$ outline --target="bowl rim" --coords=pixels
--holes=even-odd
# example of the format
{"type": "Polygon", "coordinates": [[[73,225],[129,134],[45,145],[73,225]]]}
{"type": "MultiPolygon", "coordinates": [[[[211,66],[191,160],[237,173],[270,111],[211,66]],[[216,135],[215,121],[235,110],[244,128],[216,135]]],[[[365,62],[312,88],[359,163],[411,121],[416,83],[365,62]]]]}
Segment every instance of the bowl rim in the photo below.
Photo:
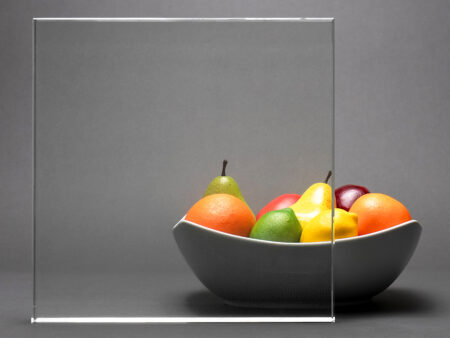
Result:
{"type": "MultiPolygon", "coordinates": [[[[172,231],[175,231],[181,224],[186,223],[192,226],[201,230],[225,237],[233,238],[238,240],[245,241],[253,243],[268,244],[276,246],[293,246],[297,247],[302,246],[329,246],[332,242],[279,242],[252,238],[231,234],[217,230],[209,228],[205,226],[189,221],[185,219],[186,215],[172,227],[172,231]]],[[[413,224],[418,224],[421,230],[423,228],[417,220],[412,219],[403,223],[372,233],[334,240],[334,243],[342,243],[365,239],[380,236],[385,234],[389,232],[396,231],[401,228],[407,227],[413,224]]]]}

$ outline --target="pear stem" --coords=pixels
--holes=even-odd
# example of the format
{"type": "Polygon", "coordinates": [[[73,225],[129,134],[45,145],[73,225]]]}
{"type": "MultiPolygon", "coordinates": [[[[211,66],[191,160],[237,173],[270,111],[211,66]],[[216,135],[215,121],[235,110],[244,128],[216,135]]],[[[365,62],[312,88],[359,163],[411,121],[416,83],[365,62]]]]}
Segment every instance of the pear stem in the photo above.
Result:
{"type": "Polygon", "coordinates": [[[223,160],[223,164],[221,176],[226,176],[225,171],[228,161],[225,159],[223,160]]]}
{"type": "Polygon", "coordinates": [[[332,171],[330,170],[327,175],[324,181],[324,183],[328,183],[328,181],[332,174],[332,171]]]}

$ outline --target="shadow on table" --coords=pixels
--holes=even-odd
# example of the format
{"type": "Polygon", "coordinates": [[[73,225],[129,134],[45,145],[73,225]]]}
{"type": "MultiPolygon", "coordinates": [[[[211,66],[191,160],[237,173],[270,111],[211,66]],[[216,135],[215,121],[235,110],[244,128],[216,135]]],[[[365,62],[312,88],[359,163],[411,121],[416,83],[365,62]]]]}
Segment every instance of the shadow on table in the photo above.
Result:
{"type": "Polygon", "coordinates": [[[187,294],[184,299],[184,305],[188,312],[199,317],[281,317],[285,316],[296,317],[329,317],[331,313],[331,308],[329,303],[325,304],[316,308],[301,309],[295,308],[269,308],[247,307],[241,307],[229,305],[225,303],[218,297],[206,290],[198,290],[187,294]]]}
{"type": "MultiPolygon", "coordinates": [[[[336,317],[344,320],[353,318],[364,317],[415,315],[431,314],[440,312],[439,303],[435,297],[426,292],[414,289],[398,288],[392,288],[385,291],[368,302],[362,303],[356,305],[336,306],[335,311],[336,317]]],[[[183,304],[189,309],[189,311],[198,316],[204,316],[208,317],[215,316],[309,316],[328,316],[330,312],[330,308],[302,310],[294,309],[266,309],[234,307],[226,304],[219,298],[206,290],[200,290],[187,294],[183,304]]]]}
{"type": "Polygon", "coordinates": [[[367,302],[356,305],[344,306],[337,306],[335,310],[336,316],[341,318],[385,316],[418,315],[438,313],[441,311],[439,302],[435,297],[435,296],[421,290],[402,288],[390,288],[367,302]]]}

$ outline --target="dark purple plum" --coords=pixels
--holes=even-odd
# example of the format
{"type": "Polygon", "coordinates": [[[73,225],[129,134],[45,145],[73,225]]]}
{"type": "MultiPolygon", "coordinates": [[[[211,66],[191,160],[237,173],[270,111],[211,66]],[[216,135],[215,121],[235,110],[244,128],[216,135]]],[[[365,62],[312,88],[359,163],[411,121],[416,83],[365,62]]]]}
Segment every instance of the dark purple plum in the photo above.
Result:
{"type": "Polygon", "coordinates": [[[367,188],[363,186],[353,185],[350,184],[342,186],[335,190],[336,204],[337,207],[348,211],[355,201],[360,197],[370,192],[367,188]]]}

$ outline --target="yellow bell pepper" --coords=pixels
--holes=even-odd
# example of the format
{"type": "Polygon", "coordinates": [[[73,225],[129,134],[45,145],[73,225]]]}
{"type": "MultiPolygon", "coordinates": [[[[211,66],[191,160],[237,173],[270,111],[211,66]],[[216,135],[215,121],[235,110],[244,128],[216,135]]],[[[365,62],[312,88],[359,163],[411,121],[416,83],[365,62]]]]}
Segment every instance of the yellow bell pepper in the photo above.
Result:
{"type": "MultiPolygon", "coordinates": [[[[304,227],[300,240],[300,242],[318,242],[331,241],[331,209],[323,210],[316,216],[304,227]]],[[[352,237],[358,235],[358,218],[357,214],[349,212],[339,208],[334,208],[334,214],[333,225],[334,239],[338,239],[352,237]]]]}

